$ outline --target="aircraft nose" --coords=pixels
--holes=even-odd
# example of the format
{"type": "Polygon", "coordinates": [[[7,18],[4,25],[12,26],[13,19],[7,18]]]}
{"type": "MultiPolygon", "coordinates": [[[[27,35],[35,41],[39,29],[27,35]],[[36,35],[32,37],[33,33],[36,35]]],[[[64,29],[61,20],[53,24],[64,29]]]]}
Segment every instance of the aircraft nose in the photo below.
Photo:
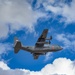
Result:
{"type": "Polygon", "coordinates": [[[62,48],[61,46],[60,50],[64,49],[62,48]]]}

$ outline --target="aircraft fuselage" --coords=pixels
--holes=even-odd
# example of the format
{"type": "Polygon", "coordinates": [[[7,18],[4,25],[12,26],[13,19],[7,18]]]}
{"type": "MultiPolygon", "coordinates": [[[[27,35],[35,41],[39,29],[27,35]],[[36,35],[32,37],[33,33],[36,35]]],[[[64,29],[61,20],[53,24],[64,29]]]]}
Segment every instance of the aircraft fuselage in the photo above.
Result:
{"type": "Polygon", "coordinates": [[[56,52],[56,51],[59,51],[63,49],[59,45],[52,45],[50,44],[51,43],[50,40],[52,40],[52,36],[50,36],[49,38],[46,38],[47,37],[48,29],[44,29],[41,35],[40,36],[35,44],[35,46],[23,46],[21,43],[17,38],[14,39],[15,42],[15,44],[14,44],[14,51],[15,53],[18,53],[21,48],[21,50],[27,51],[33,54],[34,59],[38,59],[39,55],[43,55],[43,54],[46,54],[47,52],[56,52]],[[48,40],[48,41],[45,41],[48,40]],[[47,44],[48,44],[48,45],[47,44]],[[49,44],[50,44],[50,45],[49,44]],[[47,46],[46,46],[47,45],[47,46]],[[49,46],[48,46],[49,45],[49,46]]]}
{"type": "Polygon", "coordinates": [[[49,46],[45,47],[47,46],[42,47],[38,47],[32,46],[22,47],[21,49],[26,51],[26,50],[32,53],[44,53],[51,52],[55,52],[63,49],[59,46],[57,45],[51,45],[49,46]]]}

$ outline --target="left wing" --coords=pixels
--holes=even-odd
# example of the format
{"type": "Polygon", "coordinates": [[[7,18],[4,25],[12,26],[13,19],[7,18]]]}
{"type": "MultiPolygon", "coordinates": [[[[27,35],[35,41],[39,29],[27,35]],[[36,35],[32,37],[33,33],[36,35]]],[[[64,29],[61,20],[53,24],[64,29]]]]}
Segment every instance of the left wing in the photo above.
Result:
{"type": "Polygon", "coordinates": [[[43,47],[44,45],[45,40],[47,36],[48,30],[49,29],[44,29],[41,35],[38,39],[35,45],[37,47],[43,47]]]}

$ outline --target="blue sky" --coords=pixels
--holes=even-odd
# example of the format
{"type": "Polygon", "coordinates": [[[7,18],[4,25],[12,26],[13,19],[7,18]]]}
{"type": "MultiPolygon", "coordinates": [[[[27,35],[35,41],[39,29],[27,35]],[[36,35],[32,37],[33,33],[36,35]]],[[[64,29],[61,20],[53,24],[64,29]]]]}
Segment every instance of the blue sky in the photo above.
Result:
{"type": "MultiPolygon", "coordinates": [[[[28,73],[30,74],[22,74],[25,75],[31,75],[32,71],[40,73],[39,71],[41,71],[41,74],[40,75],[44,75],[43,71],[45,70],[46,72],[44,73],[47,73],[46,68],[48,64],[52,64],[51,65],[55,64],[55,65],[67,63],[66,64],[73,62],[71,63],[74,63],[72,66],[74,65],[74,67],[72,70],[71,68],[68,70],[72,71],[70,74],[67,70],[66,73],[64,70],[64,74],[69,75],[74,75],[75,71],[74,72],[75,68],[75,34],[75,9],[75,0],[0,0],[0,11],[1,9],[0,16],[0,62],[1,62],[6,65],[4,66],[2,66],[0,65],[1,70],[0,71],[3,74],[1,75],[5,75],[4,73],[8,70],[7,74],[12,73],[14,73],[14,75],[19,74],[17,73],[20,72],[21,74],[21,72],[23,73],[20,69],[29,70],[28,73]],[[47,55],[41,56],[40,56],[38,60],[34,60],[33,57],[33,55],[28,52],[21,50],[20,50],[18,54],[14,54],[13,43],[14,45],[14,37],[17,36],[20,41],[21,41],[23,45],[28,46],[34,46],[37,40],[41,33],[42,33],[43,29],[47,29],[45,28],[49,29],[48,36],[48,38],[51,34],[53,38],[51,41],[51,44],[57,44],[63,47],[63,50],[58,52],[50,53],[45,54],[47,55]],[[7,70],[3,72],[3,68],[2,67],[4,67],[4,69],[7,70]],[[16,70],[14,69],[18,69],[18,72],[16,72],[15,72],[16,70]],[[13,72],[12,71],[13,69],[15,71],[13,72]],[[10,69],[10,70],[8,69],[9,67],[10,69]],[[59,62],[62,61],[61,63],[59,62]]],[[[62,67],[61,72],[60,70],[60,66],[58,66],[58,69],[60,72],[57,71],[55,72],[52,71],[51,73],[49,71],[49,74],[61,74],[59,73],[63,74],[63,72],[62,70],[64,66],[62,67]]],[[[57,67],[49,67],[54,68],[53,70],[57,67]]],[[[66,69],[68,68],[70,67],[66,67],[66,69]]],[[[33,74],[33,75],[37,75],[35,74],[33,74]]],[[[49,69],[50,71],[50,68],[49,69]]],[[[38,75],[40,74],[37,74],[38,75]]]]}

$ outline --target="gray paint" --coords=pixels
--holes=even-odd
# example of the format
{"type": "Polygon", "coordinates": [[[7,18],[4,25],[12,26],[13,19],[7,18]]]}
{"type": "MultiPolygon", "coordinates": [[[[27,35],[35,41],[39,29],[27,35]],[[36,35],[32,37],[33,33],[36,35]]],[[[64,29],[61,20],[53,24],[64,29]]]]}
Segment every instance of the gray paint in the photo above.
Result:
{"type": "MultiPolygon", "coordinates": [[[[44,46],[44,44],[50,44],[44,40],[46,40],[46,39],[47,34],[48,30],[49,29],[44,29],[44,30],[41,35],[38,39],[38,40],[35,45],[36,46],[22,46],[21,42],[16,38],[15,39],[15,43],[14,50],[15,54],[16,52],[17,54],[20,49],[23,50],[27,51],[33,54],[34,59],[38,59],[39,55],[43,55],[47,53],[48,52],[54,52],[62,50],[64,48],[62,48],[58,45],[54,45],[44,46]]],[[[48,40],[50,41],[52,37],[50,38],[47,39],[48,40]]]]}

